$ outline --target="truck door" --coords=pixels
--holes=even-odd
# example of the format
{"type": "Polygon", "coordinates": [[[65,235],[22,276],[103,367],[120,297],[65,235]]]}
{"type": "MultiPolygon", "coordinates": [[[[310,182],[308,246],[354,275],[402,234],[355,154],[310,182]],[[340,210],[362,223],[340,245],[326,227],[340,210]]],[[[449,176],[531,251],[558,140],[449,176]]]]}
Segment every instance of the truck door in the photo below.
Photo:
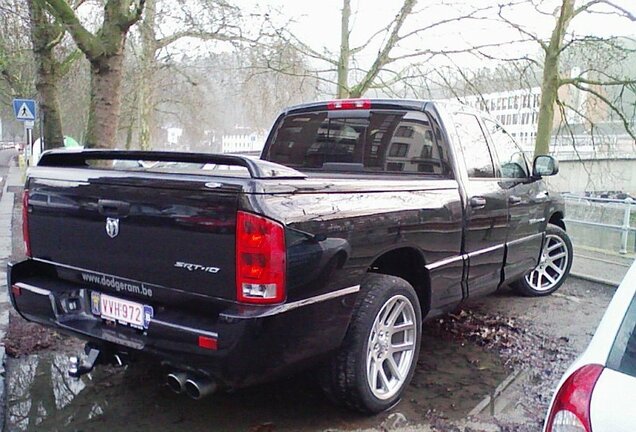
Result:
{"type": "Polygon", "coordinates": [[[467,177],[464,181],[466,191],[464,241],[463,253],[468,256],[467,288],[469,296],[484,294],[496,290],[500,282],[505,250],[505,243],[508,226],[508,211],[506,191],[499,180],[495,175],[494,162],[485,134],[477,116],[467,113],[455,113],[453,117],[466,170],[467,177]]]}
{"type": "Polygon", "coordinates": [[[547,191],[543,182],[532,180],[530,171],[522,150],[516,144],[513,139],[500,125],[489,119],[482,119],[492,141],[494,150],[496,174],[506,190],[509,210],[509,225],[506,240],[506,258],[504,268],[504,281],[512,281],[537,265],[543,240],[543,228],[545,224],[544,209],[548,196],[547,191]]]}

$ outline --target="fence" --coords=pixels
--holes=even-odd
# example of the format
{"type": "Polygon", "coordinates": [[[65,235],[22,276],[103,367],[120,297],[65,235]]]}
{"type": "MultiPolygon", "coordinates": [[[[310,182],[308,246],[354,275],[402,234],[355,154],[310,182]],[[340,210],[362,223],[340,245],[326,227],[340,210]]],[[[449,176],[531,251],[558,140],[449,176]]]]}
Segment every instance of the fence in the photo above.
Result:
{"type": "Polygon", "coordinates": [[[631,254],[636,252],[636,202],[630,198],[622,199],[597,198],[569,195],[564,195],[566,207],[566,216],[565,221],[568,225],[568,229],[575,243],[581,246],[625,254],[631,254]]]}

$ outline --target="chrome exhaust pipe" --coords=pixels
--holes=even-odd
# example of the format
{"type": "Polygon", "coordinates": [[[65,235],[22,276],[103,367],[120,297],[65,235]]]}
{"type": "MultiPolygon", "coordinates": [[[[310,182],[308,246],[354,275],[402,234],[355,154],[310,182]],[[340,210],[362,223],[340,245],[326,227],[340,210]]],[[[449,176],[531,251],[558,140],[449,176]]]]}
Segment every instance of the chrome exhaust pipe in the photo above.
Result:
{"type": "Polygon", "coordinates": [[[185,372],[172,372],[166,376],[166,383],[170,389],[174,392],[178,394],[185,392],[185,384],[188,377],[185,372]]]}
{"type": "Polygon", "coordinates": [[[203,398],[213,393],[217,388],[216,382],[208,378],[192,378],[187,379],[185,383],[185,391],[188,396],[193,399],[198,400],[203,398]]]}

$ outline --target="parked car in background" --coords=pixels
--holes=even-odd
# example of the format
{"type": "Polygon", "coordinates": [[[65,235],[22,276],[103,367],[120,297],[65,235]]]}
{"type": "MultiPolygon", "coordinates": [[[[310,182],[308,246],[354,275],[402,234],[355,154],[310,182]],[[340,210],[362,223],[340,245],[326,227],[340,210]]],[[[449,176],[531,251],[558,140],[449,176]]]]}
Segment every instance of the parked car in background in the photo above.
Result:
{"type": "Polygon", "coordinates": [[[548,412],[543,432],[636,432],[636,261],[631,267],[611,301],[589,345],[582,355],[572,364],[559,383],[548,412]]]}

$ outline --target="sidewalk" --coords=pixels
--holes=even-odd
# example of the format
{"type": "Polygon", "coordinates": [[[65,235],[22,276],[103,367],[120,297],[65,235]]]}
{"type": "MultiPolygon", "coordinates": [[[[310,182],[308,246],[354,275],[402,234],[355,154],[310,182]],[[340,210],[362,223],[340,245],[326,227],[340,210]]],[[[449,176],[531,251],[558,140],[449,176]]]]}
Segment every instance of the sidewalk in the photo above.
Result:
{"type": "MultiPolygon", "coordinates": [[[[10,304],[8,297],[8,293],[6,277],[6,265],[12,253],[12,221],[14,201],[14,195],[13,190],[23,186],[20,170],[14,163],[10,167],[8,173],[0,200],[0,341],[4,340],[8,328],[10,304]]],[[[5,396],[5,370],[4,366],[5,354],[5,348],[3,342],[0,347],[0,430],[4,424],[4,418],[5,414],[4,409],[6,405],[5,396]]]]}
{"type": "Polygon", "coordinates": [[[622,255],[589,248],[579,247],[575,243],[574,248],[574,258],[571,271],[571,275],[595,282],[601,283],[609,285],[618,286],[624,277],[636,257],[633,255],[622,255]]]}

